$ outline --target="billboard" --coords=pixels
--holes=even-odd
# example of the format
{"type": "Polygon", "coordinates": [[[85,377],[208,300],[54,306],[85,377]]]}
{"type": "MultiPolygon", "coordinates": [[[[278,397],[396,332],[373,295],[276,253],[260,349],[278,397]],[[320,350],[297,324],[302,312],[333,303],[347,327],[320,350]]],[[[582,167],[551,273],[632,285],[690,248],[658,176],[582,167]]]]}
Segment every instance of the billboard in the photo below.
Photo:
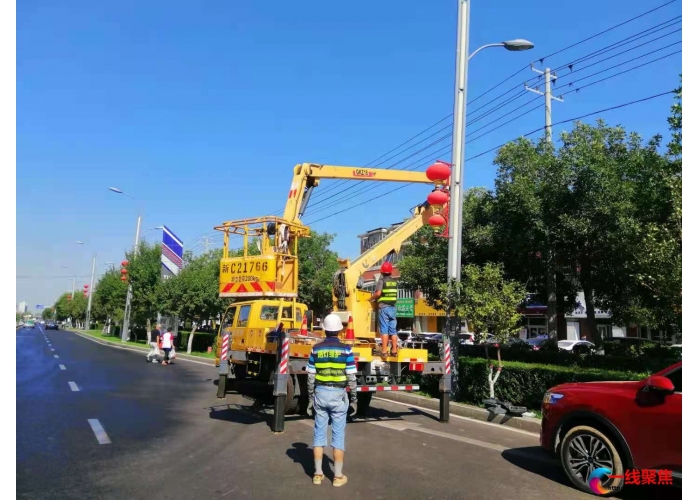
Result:
{"type": "Polygon", "coordinates": [[[396,317],[413,318],[414,316],[414,298],[398,298],[396,304],[396,317]]]}
{"type": "Polygon", "coordinates": [[[183,266],[183,242],[170,230],[165,226],[163,226],[163,232],[161,254],[161,275],[164,280],[177,275],[183,266]]]}

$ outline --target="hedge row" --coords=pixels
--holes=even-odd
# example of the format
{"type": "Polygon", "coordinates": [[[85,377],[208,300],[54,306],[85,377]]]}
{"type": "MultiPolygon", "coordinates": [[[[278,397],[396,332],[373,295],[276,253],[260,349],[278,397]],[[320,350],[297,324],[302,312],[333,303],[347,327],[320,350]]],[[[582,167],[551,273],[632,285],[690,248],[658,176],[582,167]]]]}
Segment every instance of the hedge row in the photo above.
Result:
{"type": "MultiPolygon", "coordinates": [[[[501,358],[506,361],[517,361],[528,363],[554,365],[568,367],[591,368],[606,370],[638,372],[657,372],[681,360],[679,350],[661,347],[652,348],[635,354],[625,350],[609,352],[611,345],[605,344],[605,355],[590,354],[586,355],[575,354],[570,352],[545,350],[536,351],[513,348],[501,348],[501,358]]],[[[468,346],[460,346],[459,352],[461,356],[480,358],[485,358],[486,354],[484,346],[468,346]]],[[[496,347],[490,347],[488,352],[492,360],[496,358],[496,347]]]]}
{"type": "MultiPolygon", "coordinates": [[[[650,373],[643,372],[604,370],[598,369],[522,363],[505,361],[501,374],[495,386],[495,396],[500,399],[509,401],[514,404],[525,406],[529,409],[539,409],[545,392],[552,387],[560,384],[574,382],[611,381],[636,381],[644,379],[650,373]]],[[[487,359],[460,357],[459,370],[459,389],[455,397],[458,402],[480,405],[484,399],[489,398],[488,373],[488,364],[487,359]]],[[[439,376],[422,376],[420,382],[421,390],[437,398],[439,376]]]]}

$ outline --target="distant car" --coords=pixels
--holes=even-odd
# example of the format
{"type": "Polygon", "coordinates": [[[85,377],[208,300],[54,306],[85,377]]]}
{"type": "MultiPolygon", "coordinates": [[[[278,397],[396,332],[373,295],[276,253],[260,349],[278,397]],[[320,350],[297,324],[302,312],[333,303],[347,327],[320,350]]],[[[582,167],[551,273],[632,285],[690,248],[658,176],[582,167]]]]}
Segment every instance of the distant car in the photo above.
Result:
{"type": "Polygon", "coordinates": [[[462,345],[473,345],[475,340],[475,335],[472,333],[466,333],[464,332],[459,334],[459,344],[462,345]]]}
{"type": "Polygon", "coordinates": [[[558,350],[557,342],[547,337],[538,337],[527,339],[526,342],[531,345],[534,351],[543,350],[558,350]]]}
{"type": "Polygon", "coordinates": [[[552,387],[545,393],[542,404],[542,419],[539,445],[556,456],[566,474],[575,487],[589,494],[595,485],[600,496],[616,495],[624,484],[627,470],[654,470],[660,478],[663,470],[665,479],[680,487],[682,475],[682,363],[678,362],[659,372],[640,381],[568,383],[552,387]],[[598,477],[597,485],[593,480],[598,477]]]}
{"type": "Polygon", "coordinates": [[[25,328],[30,328],[34,329],[35,327],[35,322],[32,320],[27,320],[25,324],[25,328]]]}
{"type": "Polygon", "coordinates": [[[595,344],[584,340],[563,340],[558,342],[558,347],[560,350],[567,351],[571,352],[575,354],[589,354],[597,352],[595,344]]]}
{"type": "Polygon", "coordinates": [[[46,323],[46,329],[49,330],[49,329],[58,330],[58,325],[56,322],[50,321],[46,323]]]}
{"type": "Polygon", "coordinates": [[[511,337],[505,342],[504,347],[512,349],[533,350],[533,346],[526,341],[518,337],[511,337]]]}

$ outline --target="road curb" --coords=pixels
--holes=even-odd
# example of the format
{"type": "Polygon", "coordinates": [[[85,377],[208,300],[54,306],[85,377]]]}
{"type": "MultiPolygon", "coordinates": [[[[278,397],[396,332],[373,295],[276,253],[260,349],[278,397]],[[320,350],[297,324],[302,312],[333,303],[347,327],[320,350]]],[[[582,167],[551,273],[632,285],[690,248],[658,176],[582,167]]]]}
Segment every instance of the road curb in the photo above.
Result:
{"type": "MultiPolygon", "coordinates": [[[[121,345],[90,336],[74,330],[64,330],[105,346],[142,353],[151,351],[149,347],[144,347],[132,345],[121,345]]],[[[214,361],[212,358],[210,363],[204,362],[209,358],[201,358],[177,352],[177,357],[174,359],[182,359],[183,361],[187,361],[205,365],[215,367],[214,361]]]]}
{"type": "MultiPolygon", "coordinates": [[[[460,403],[450,402],[450,411],[452,414],[514,428],[529,432],[536,433],[540,433],[541,419],[523,417],[519,417],[504,415],[496,415],[489,412],[485,409],[460,403]]],[[[415,394],[403,392],[393,392],[387,391],[377,395],[377,397],[435,411],[439,411],[439,400],[415,394]]]]}

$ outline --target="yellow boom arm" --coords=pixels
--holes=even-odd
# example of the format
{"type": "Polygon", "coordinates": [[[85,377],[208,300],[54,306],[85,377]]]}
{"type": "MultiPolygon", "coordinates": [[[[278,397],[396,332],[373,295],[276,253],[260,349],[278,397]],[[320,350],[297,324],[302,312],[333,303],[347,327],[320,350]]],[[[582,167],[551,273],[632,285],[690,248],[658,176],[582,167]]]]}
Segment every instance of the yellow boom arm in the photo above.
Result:
{"type": "Polygon", "coordinates": [[[301,224],[300,218],[305,210],[314,188],[319,185],[319,179],[342,179],[362,181],[406,182],[411,183],[434,184],[426,176],[424,171],[411,171],[324,165],[306,163],[295,166],[293,177],[283,217],[287,221],[297,224],[301,224]]]}
{"type": "Polygon", "coordinates": [[[425,225],[433,214],[433,208],[426,203],[415,208],[413,216],[353,261],[346,259],[339,259],[341,269],[334,275],[333,292],[333,309],[346,323],[350,313],[353,318],[356,338],[375,338],[373,314],[374,303],[369,302],[372,294],[359,288],[359,282],[361,274],[392,252],[399,252],[403,243],[425,225]]]}

